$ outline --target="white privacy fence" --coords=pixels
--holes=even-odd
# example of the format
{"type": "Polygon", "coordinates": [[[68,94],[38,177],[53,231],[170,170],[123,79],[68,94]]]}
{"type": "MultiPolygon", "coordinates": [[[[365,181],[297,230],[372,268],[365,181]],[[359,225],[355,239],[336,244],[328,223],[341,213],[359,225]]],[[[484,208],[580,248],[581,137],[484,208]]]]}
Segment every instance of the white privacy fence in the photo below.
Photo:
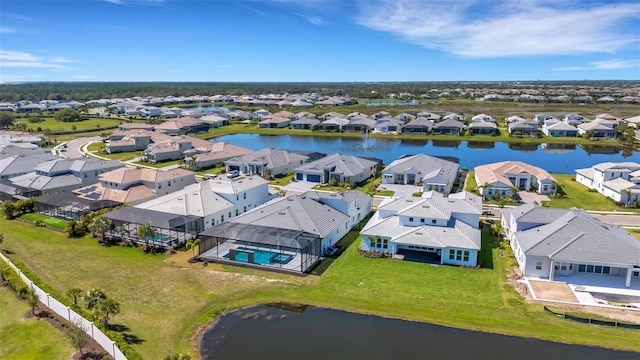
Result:
{"type": "Polygon", "coordinates": [[[85,331],[92,338],[107,352],[116,360],[128,360],[117,346],[115,342],[110,339],[98,328],[94,324],[77,313],[69,307],[61,303],[42,290],[37,286],[28,278],[6,257],[0,253],[0,258],[19,274],[20,278],[29,286],[33,288],[37,294],[41,303],[48,307],[51,310],[68,321],[75,324],[79,324],[85,331]]]}

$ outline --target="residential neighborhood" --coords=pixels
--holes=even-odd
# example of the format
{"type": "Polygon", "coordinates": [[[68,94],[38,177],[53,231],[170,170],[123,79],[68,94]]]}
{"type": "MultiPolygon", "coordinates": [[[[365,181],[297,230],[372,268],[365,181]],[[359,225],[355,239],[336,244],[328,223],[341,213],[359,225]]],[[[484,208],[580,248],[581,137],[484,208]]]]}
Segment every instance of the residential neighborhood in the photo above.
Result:
{"type": "MultiPolygon", "coordinates": [[[[170,104],[194,106],[168,108],[166,99],[124,99],[89,106],[112,114],[120,124],[97,136],[78,136],[49,144],[48,137],[16,131],[0,135],[0,202],[22,223],[73,239],[92,238],[105,247],[119,246],[139,249],[140,256],[161,256],[173,266],[188,268],[191,275],[203,273],[245,279],[280,279],[285,284],[336,280],[329,275],[348,260],[367,270],[357,276],[356,288],[366,288],[377,268],[410,276],[428,276],[443,282],[445,271],[455,271],[460,280],[499,270],[509,274],[499,280],[518,293],[517,301],[545,301],[614,309],[640,309],[634,297],[640,297],[638,215],[640,188],[640,165],[635,161],[634,150],[621,150],[615,146],[638,127],[634,117],[589,113],[551,111],[504,116],[461,111],[403,110],[344,111],[342,107],[356,99],[318,96],[278,98],[197,97],[170,104]],[[552,160],[570,152],[575,162],[538,161],[541,152],[552,160]],[[600,152],[614,161],[597,162],[590,156],[600,152]],[[290,138],[313,137],[307,146],[290,138]],[[547,290],[562,286],[561,296],[547,290]],[[259,104],[259,109],[232,108],[259,104]],[[506,148],[501,140],[513,141],[506,148]],[[532,150],[537,156],[523,155],[532,150]]],[[[25,106],[31,114],[75,109],[61,104],[25,106]]],[[[535,101],[533,96],[518,97],[518,102],[535,101]]]]}

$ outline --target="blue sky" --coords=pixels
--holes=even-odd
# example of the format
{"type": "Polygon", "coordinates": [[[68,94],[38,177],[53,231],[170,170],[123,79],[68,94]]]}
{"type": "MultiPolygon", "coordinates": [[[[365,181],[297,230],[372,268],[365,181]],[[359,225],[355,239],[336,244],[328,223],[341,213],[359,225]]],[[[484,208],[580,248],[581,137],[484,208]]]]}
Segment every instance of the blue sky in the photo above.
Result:
{"type": "Polygon", "coordinates": [[[389,1],[281,0],[259,1],[115,0],[104,1],[0,0],[0,82],[47,81],[228,81],[232,82],[307,81],[444,81],[640,79],[640,2],[636,0],[581,1],[571,0],[459,0],[389,1]]]}

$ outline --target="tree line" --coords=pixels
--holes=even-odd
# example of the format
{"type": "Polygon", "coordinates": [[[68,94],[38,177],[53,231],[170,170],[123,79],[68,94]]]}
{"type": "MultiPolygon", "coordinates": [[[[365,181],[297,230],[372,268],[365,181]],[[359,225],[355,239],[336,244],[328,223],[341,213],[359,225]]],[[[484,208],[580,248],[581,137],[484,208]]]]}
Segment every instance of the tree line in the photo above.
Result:
{"type": "Polygon", "coordinates": [[[569,85],[580,87],[629,87],[638,86],[638,81],[626,81],[622,80],[610,81],[588,81],[562,81],[454,82],[354,82],[350,83],[336,82],[284,82],[280,83],[222,82],[105,82],[56,82],[13,84],[0,84],[0,102],[37,101],[48,99],[63,101],[77,100],[82,101],[110,98],[122,98],[138,96],[164,97],[169,95],[180,96],[191,96],[195,95],[208,96],[219,94],[229,95],[303,93],[310,92],[326,95],[348,95],[355,98],[369,98],[391,93],[409,92],[415,95],[420,95],[432,89],[472,88],[477,89],[496,89],[550,87],[569,85]],[[371,95],[374,90],[378,95],[371,95]]]}

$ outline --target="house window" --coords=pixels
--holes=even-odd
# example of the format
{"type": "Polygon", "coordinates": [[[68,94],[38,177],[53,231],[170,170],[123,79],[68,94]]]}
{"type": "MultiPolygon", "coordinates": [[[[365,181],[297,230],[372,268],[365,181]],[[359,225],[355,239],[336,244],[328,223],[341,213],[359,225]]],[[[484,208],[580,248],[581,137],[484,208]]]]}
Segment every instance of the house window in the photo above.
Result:
{"type": "Polygon", "coordinates": [[[535,269],[537,270],[541,270],[542,268],[542,262],[536,262],[536,263],[535,269]]]}
{"type": "Polygon", "coordinates": [[[457,261],[461,261],[462,259],[462,252],[461,250],[457,250],[456,255],[456,259],[457,261]]]}
{"type": "Polygon", "coordinates": [[[411,216],[409,219],[409,222],[413,222],[414,220],[413,216],[412,218],[411,216]]]}
{"type": "Polygon", "coordinates": [[[451,249],[450,249],[449,254],[449,258],[450,260],[454,260],[455,256],[455,250],[451,249]]]}
{"type": "Polygon", "coordinates": [[[246,193],[243,193],[243,199],[246,199],[246,193]]]}
{"type": "Polygon", "coordinates": [[[437,221],[434,219],[432,219],[431,222],[432,224],[436,224],[437,221]]]}
{"type": "Polygon", "coordinates": [[[239,211],[237,208],[235,211],[235,215],[238,216],[239,215],[239,211]]]}
{"type": "Polygon", "coordinates": [[[420,221],[421,223],[425,223],[425,219],[423,218],[421,218],[420,221]]]}
{"type": "Polygon", "coordinates": [[[469,260],[469,256],[470,252],[468,251],[464,251],[463,254],[463,261],[468,262],[469,260]]]}

